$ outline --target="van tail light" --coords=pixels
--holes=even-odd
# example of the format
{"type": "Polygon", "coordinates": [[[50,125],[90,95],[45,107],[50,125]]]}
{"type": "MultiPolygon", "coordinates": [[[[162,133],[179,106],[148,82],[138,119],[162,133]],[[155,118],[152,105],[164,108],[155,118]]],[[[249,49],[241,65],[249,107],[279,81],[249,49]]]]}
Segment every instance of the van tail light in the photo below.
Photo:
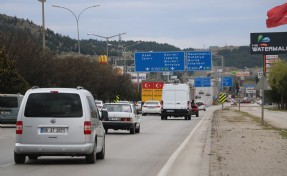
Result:
{"type": "Polygon", "coordinates": [[[88,135],[91,134],[91,130],[92,132],[91,127],[91,121],[85,121],[84,124],[84,134],[88,135]]]}
{"type": "Polygon", "coordinates": [[[22,134],[23,130],[23,122],[21,121],[17,121],[16,124],[16,134],[22,134]]]}

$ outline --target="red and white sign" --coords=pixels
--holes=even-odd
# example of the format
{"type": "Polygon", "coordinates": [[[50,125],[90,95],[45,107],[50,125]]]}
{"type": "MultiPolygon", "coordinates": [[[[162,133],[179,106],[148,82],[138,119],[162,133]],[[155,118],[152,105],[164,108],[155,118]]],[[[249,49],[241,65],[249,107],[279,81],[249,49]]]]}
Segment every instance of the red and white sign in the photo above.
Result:
{"type": "Polygon", "coordinates": [[[250,74],[250,72],[236,72],[236,76],[238,77],[245,76],[249,76],[250,74]]]}
{"type": "Polygon", "coordinates": [[[266,59],[278,59],[278,55],[266,55],[266,59]]]}
{"type": "Polygon", "coordinates": [[[165,82],[142,82],[142,102],[144,102],[148,100],[156,100],[161,101],[162,94],[162,90],[164,83],[165,82]]]}

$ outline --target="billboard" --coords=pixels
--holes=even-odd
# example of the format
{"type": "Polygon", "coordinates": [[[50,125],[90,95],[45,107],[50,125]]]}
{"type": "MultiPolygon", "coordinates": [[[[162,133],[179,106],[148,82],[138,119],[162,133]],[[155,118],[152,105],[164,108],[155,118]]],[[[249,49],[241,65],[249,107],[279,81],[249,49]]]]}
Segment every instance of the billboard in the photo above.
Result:
{"type": "Polygon", "coordinates": [[[250,36],[251,41],[250,48],[250,53],[253,54],[278,54],[287,53],[287,32],[275,32],[271,33],[251,33],[250,36]]]}

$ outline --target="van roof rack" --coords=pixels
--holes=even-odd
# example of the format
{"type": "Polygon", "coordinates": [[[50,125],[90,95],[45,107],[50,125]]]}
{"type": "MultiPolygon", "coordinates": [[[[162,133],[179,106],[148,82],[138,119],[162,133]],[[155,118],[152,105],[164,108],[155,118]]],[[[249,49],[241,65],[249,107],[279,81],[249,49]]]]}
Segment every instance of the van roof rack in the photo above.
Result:
{"type": "Polygon", "coordinates": [[[80,89],[85,89],[81,86],[77,86],[78,91],[80,89]]]}

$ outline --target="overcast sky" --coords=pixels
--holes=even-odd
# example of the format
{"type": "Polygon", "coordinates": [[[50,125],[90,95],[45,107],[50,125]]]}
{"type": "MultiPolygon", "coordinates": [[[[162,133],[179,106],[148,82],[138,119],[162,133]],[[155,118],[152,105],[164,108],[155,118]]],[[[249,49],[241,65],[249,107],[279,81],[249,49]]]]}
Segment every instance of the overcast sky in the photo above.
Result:
{"type": "MultiPolygon", "coordinates": [[[[78,16],[82,10],[93,5],[101,5],[94,8],[90,8],[82,12],[79,21],[79,29],[80,39],[93,39],[106,40],[96,37],[87,35],[87,33],[91,33],[107,37],[123,33],[122,40],[151,41],[173,45],[182,49],[187,48],[207,48],[210,46],[224,46],[228,45],[241,46],[250,44],[250,33],[265,32],[287,32],[287,25],[271,28],[266,27],[267,10],[287,2],[284,0],[46,0],[45,5],[45,26],[57,33],[77,39],[77,23],[75,18],[72,13],[64,9],[52,7],[52,5],[57,5],[62,6],[71,10],[78,16]]],[[[0,13],[25,19],[29,19],[38,25],[42,25],[42,3],[37,0],[0,0],[0,13]]],[[[118,40],[117,36],[110,40],[118,40]]]]}

